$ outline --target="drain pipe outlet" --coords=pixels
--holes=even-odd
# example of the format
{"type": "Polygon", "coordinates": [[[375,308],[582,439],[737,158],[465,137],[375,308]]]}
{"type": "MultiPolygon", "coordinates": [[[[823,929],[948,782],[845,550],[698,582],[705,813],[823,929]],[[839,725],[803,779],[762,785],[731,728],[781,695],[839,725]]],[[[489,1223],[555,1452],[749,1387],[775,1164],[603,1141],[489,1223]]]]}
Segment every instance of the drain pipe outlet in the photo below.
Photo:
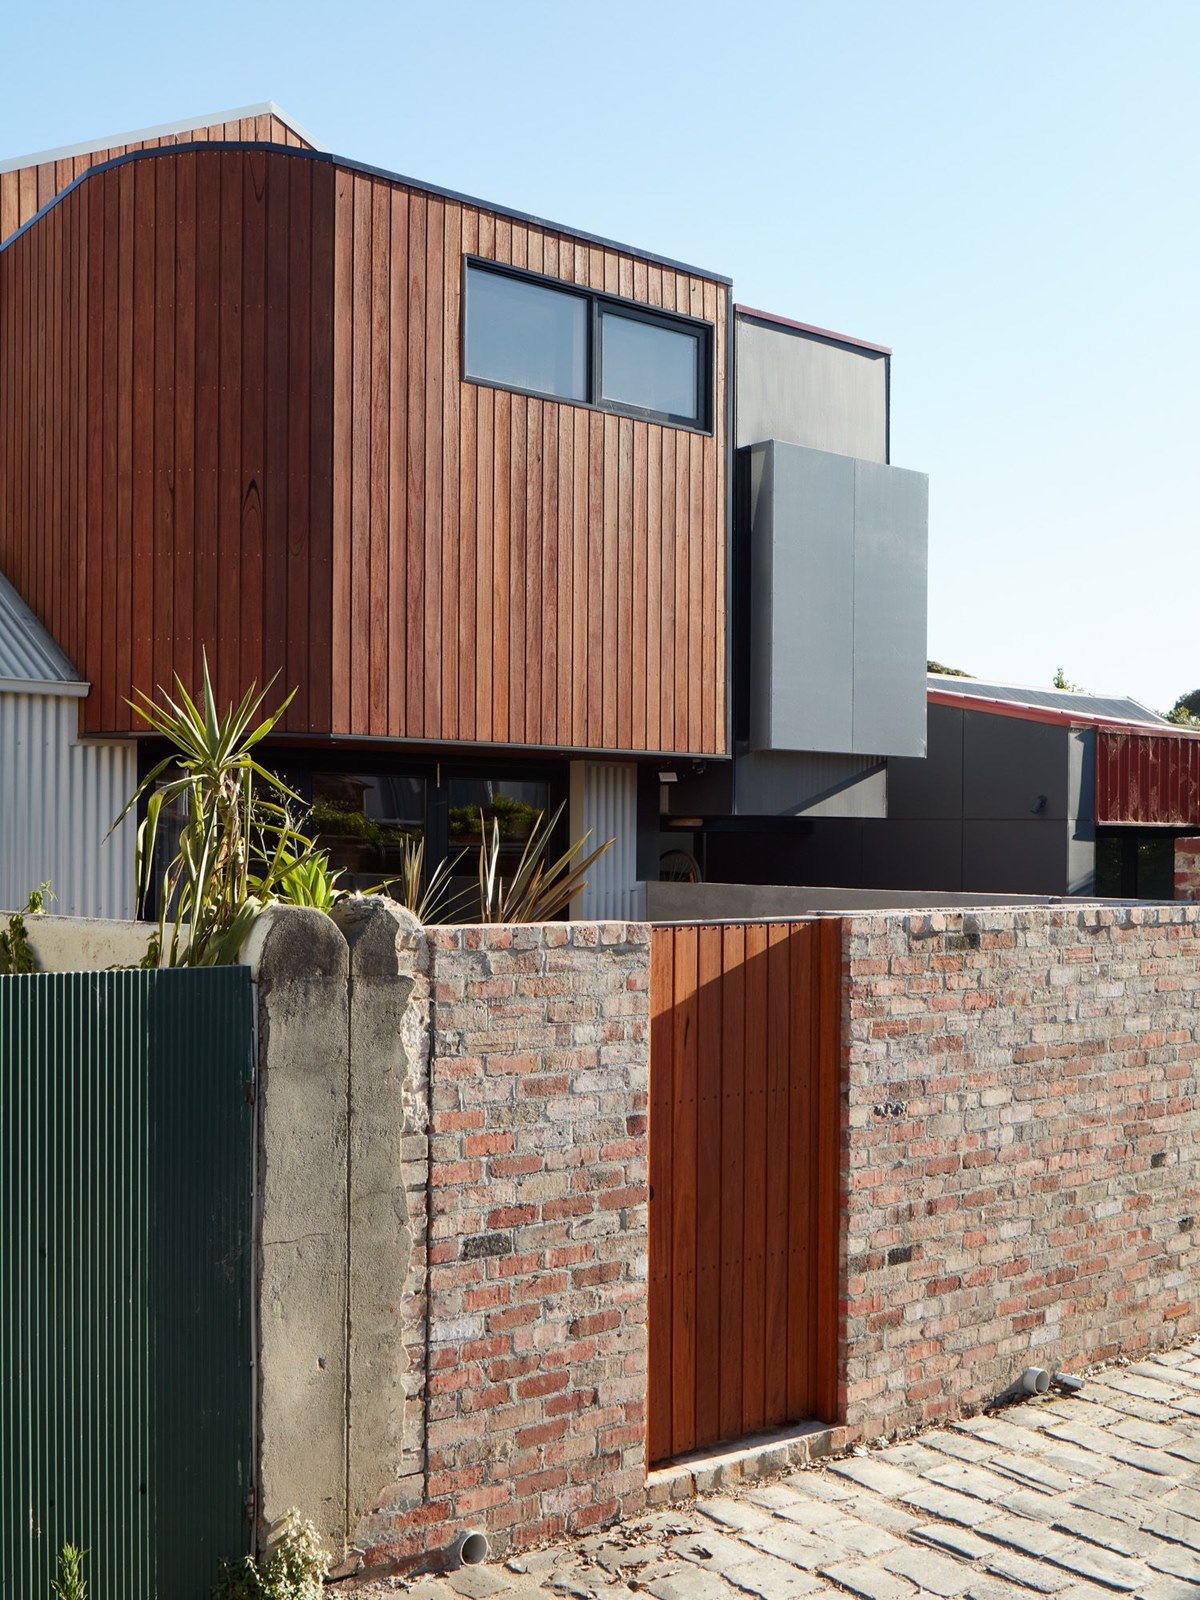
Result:
{"type": "Polygon", "coordinates": [[[469,1529],[459,1533],[453,1542],[451,1553],[456,1566],[473,1566],[485,1562],[489,1552],[489,1542],[485,1533],[479,1530],[469,1529]]]}
{"type": "Polygon", "coordinates": [[[1051,1380],[1050,1373],[1044,1369],[1033,1367],[1028,1367],[1022,1373],[1019,1382],[1019,1388],[1029,1394],[1043,1394],[1048,1391],[1051,1380]]]}

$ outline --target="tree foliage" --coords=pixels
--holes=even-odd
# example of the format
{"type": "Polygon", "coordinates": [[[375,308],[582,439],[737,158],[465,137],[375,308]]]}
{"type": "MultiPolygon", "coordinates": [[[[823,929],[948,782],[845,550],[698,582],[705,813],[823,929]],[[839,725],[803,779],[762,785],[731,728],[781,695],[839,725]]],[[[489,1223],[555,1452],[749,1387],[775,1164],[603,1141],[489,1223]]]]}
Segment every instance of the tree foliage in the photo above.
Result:
{"type": "Polygon", "coordinates": [[[974,676],[964,670],[945,665],[935,660],[927,660],[927,672],[932,673],[963,678],[970,678],[974,676]]]}
{"type": "Polygon", "coordinates": [[[1183,726],[1200,726],[1200,687],[1179,697],[1173,706],[1165,715],[1168,721],[1183,726]]]}

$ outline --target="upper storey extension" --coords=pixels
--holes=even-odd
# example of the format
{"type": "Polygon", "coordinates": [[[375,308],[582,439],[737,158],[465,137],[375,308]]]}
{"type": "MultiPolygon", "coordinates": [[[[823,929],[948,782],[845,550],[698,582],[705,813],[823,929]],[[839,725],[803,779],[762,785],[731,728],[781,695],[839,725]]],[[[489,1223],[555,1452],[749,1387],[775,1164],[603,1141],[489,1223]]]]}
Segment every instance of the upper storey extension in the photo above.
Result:
{"type": "Polygon", "coordinates": [[[179,676],[194,684],[205,649],[224,699],[273,675],[298,690],[285,726],[295,736],[718,756],[726,751],[727,285],[722,279],[330,157],[290,141],[300,135],[283,123],[230,138],[230,130],[103,159],[98,151],[0,176],[0,223],[14,232],[0,248],[0,566],[92,687],[80,720],[87,734],[141,732],[126,698],[179,676]]]}
{"type": "Polygon", "coordinates": [[[199,119],[141,131],[118,142],[98,140],[28,158],[0,161],[0,244],[8,238],[89,169],[130,153],[167,148],[186,143],[217,141],[270,143],[311,150],[319,148],[305,131],[272,102],[227,112],[219,120],[199,119]]]}

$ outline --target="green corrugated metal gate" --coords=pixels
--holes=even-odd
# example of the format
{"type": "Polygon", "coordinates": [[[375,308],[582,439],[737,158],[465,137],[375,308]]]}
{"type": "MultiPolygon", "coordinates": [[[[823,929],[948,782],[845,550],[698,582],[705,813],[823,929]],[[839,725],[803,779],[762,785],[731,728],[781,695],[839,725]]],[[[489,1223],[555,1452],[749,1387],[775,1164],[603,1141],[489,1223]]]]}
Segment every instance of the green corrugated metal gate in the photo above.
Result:
{"type": "Polygon", "coordinates": [[[0,1594],[7,1600],[48,1598],[56,1551],[66,1540],[85,1547],[90,1600],[208,1600],[221,1557],[245,1551],[252,1448],[251,1285],[253,1002],[248,969],[80,973],[0,978],[0,1594]]]}

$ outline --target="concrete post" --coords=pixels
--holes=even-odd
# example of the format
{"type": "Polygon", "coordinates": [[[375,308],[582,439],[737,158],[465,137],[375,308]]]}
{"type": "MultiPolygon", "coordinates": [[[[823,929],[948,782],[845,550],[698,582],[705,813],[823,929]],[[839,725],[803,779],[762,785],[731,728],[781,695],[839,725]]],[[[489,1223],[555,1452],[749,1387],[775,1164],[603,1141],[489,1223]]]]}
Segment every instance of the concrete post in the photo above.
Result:
{"type": "Polygon", "coordinates": [[[311,909],[276,907],[261,914],[242,954],[257,983],[259,1027],[259,1318],[258,1471],[260,1521],[268,1523],[293,1506],[314,1521],[336,1562],[346,1543],[348,1273],[346,1176],[349,1142],[349,951],[342,933],[328,916],[311,909]]]}
{"type": "Polygon", "coordinates": [[[347,1527],[351,1532],[384,1497],[392,1508],[420,1503],[424,1486],[423,1349],[411,1364],[406,1346],[406,1298],[414,1241],[406,1179],[422,1198],[427,1177],[424,1097],[427,1077],[429,948],[421,926],[409,912],[378,896],[345,900],[332,914],[349,947],[349,1036],[350,1044],[347,1254],[349,1261],[347,1527]]]}

